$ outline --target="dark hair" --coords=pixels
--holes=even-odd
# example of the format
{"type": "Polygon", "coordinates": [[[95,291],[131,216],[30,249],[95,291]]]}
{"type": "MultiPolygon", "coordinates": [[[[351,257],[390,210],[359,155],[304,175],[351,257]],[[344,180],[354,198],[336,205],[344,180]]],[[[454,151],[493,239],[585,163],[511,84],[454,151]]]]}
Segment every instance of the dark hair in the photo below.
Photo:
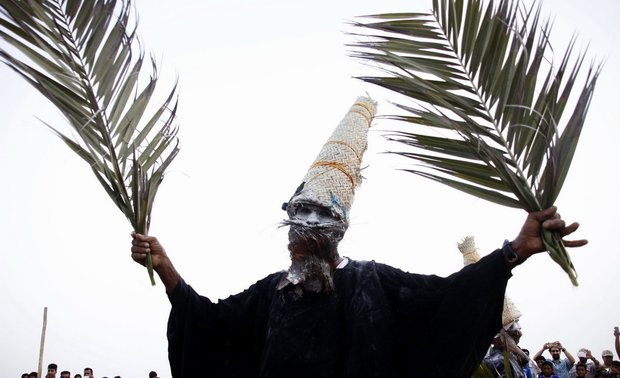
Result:
{"type": "Polygon", "coordinates": [[[157,373],[155,371],[151,371],[150,373],[149,371],[149,378],[155,378],[157,377],[157,373]]]}
{"type": "Polygon", "coordinates": [[[29,373],[24,373],[20,376],[23,378],[28,377],[29,373]]]}
{"type": "Polygon", "coordinates": [[[57,364],[53,363],[51,363],[48,365],[48,369],[52,369],[57,370],[57,364]]]}
{"type": "Polygon", "coordinates": [[[541,361],[539,360],[546,361],[546,358],[544,356],[540,355],[534,358],[535,361],[541,361]]]}
{"type": "Polygon", "coordinates": [[[620,367],[620,361],[616,360],[614,360],[611,362],[611,366],[620,367]]]}
{"type": "Polygon", "coordinates": [[[66,370],[62,371],[60,374],[62,375],[60,376],[65,375],[69,375],[70,377],[70,372],[66,370]]]}
{"type": "Polygon", "coordinates": [[[31,376],[32,376],[36,378],[38,375],[38,373],[36,372],[32,372],[28,375],[31,376]]]}
{"type": "Polygon", "coordinates": [[[553,363],[550,361],[545,360],[542,364],[544,366],[546,365],[552,367],[553,369],[553,363]]]}
{"type": "Polygon", "coordinates": [[[587,367],[587,365],[585,363],[579,362],[575,364],[575,368],[580,367],[588,368],[587,367]]]}

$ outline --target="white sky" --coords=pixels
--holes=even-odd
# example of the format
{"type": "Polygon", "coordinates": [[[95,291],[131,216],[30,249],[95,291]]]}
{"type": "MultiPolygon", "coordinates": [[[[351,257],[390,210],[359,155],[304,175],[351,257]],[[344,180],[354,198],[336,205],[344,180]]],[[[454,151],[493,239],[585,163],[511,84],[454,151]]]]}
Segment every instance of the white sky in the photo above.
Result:
{"type": "MultiPolygon", "coordinates": [[[[292,194],[322,145],[358,95],[368,93],[379,101],[379,114],[389,113],[392,95],[352,78],[365,70],[363,66],[346,55],[345,21],[359,15],[397,11],[425,11],[431,8],[431,0],[347,1],[181,1],[171,7],[169,2],[138,0],[139,32],[148,51],[155,53],[162,69],[161,90],[168,88],[176,74],[180,79],[181,152],[166,176],[155,204],[151,232],[163,242],[181,275],[200,293],[214,299],[237,293],[267,274],[287,267],[286,231],[276,227],[285,214],[279,208],[292,194]]],[[[151,369],[169,378],[165,332],[169,306],[162,283],[151,288],[145,270],[130,260],[130,225],[101,188],[87,166],[36,118],[62,128],[65,124],[54,108],[6,67],[2,65],[0,100],[0,170],[4,178],[0,190],[0,325],[0,377],[14,377],[37,368],[43,307],[49,307],[44,363],[54,362],[75,374],[90,365],[98,376],[145,377],[151,369]]],[[[603,349],[613,349],[612,327],[620,324],[617,244],[620,172],[617,168],[619,134],[617,97],[619,60],[618,49],[620,3],[615,0],[545,0],[544,14],[556,17],[552,39],[559,57],[573,31],[579,33],[578,48],[590,43],[590,56],[606,60],[567,182],[557,203],[563,218],[583,224],[576,237],[590,239],[589,246],[571,252],[581,286],[573,288],[564,272],[545,255],[536,256],[515,271],[507,292],[522,313],[523,345],[534,353],[547,341],[559,340],[575,355],[580,347],[589,347],[597,357],[603,349]]],[[[462,261],[455,244],[466,235],[474,235],[483,255],[516,236],[526,213],[489,203],[399,170],[412,162],[380,153],[400,146],[385,144],[381,135],[395,125],[379,120],[371,131],[364,163],[366,179],[357,194],[350,228],[341,246],[341,253],[355,259],[373,259],[413,272],[446,275],[461,268],[462,261]]]]}

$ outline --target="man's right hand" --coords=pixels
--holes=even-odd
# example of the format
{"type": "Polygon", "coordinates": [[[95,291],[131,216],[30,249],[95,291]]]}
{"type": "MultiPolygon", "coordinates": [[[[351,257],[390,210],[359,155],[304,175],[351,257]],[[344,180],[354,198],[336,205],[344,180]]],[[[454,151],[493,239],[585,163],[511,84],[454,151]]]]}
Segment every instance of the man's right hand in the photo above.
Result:
{"type": "Polygon", "coordinates": [[[156,270],[163,264],[169,263],[170,261],[163,247],[155,237],[143,235],[136,232],[131,232],[132,239],[131,256],[134,261],[144,266],[146,265],[146,254],[151,253],[153,264],[153,268],[156,270]]]}
{"type": "Polygon", "coordinates": [[[156,237],[143,235],[135,232],[131,233],[132,239],[131,256],[134,261],[144,266],[146,265],[147,254],[150,253],[152,258],[153,268],[164,284],[167,292],[171,292],[176,286],[180,278],[171,261],[168,257],[165,250],[156,237]]]}

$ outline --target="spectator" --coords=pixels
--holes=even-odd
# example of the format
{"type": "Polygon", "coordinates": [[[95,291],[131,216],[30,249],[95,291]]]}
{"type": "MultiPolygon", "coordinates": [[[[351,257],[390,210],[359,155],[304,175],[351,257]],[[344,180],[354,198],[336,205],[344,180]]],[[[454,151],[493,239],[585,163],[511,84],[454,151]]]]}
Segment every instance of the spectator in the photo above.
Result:
{"type": "MultiPolygon", "coordinates": [[[[582,362],[577,362],[574,366],[574,373],[574,377],[579,378],[583,378],[587,377],[587,373],[588,373],[586,364],[582,362]]],[[[592,373],[593,377],[594,373],[592,373]]]]}
{"type": "Polygon", "coordinates": [[[530,353],[528,349],[524,348],[522,348],[522,352],[528,357],[528,360],[522,362],[522,367],[524,374],[526,378],[531,378],[533,377],[531,368],[531,364],[532,362],[530,358],[530,353]]]}
{"type": "Polygon", "coordinates": [[[599,367],[599,371],[601,371],[605,374],[607,374],[611,373],[611,366],[613,359],[613,352],[610,350],[603,350],[602,354],[603,364],[599,367]]]}
{"type": "Polygon", "coordinates": [[[620,378],[620,361],[614,360],[612,360],[609,367],[607,369],[603,366],[598,370],[597,374],[599,374],[601,378],[620,378]]]}
{"type": "Polygon", "coordinates": [[[29,374],[30,373],[23,373],[21,376],[21,378],[28,378],[29,374]]]}
{"type": "Polygon", "coordinates": [[[60,378],[71,378],[70,373],[70,372],[65,370],[60,373],[60,378]]]}
{"type": "Polygon", "coordinates": [[[84,378],[94,378],[94,376],[92,368],[88,367],[86,367],[83,372],[84,378]]]}
{"type": "Polygon", "coordinates": [[[36,372],[31,372],[28,377],[29,378],[36,378],[38,377],[38,373],[36,372]]]}
{"type": "Polygon", "coordinates": [[[158,378],[158,376],[156,372],[154,371],[150,371],[149,374],[149,378],[158,378]]]}
{"type": "Polygon", "coordinates": [[[57,364],[53,363],[51,363],[48,365],[46,378],[54,378],[56,377],[57,369],[57,364]]]}
{"type": "MultiPolygon", "coordinates": [[[[585,378],[593,378],[595,373],[599,366],[599,361],[592,355],[590,350],[586,348],[582,348],[577,352],[578,362],[586,365],[586,373],[585,378]]],[[[575,364],[570,371],[571,378],[577,377],[576,369],[578,364],[575,364]]]]}
{"type": "Polygon", "coordinates": [[[505,377],[524,378],[525,376],[524,372],[521,366],[521,364],[516,355],[509,351],[504,342],[505,336],[500,333],[493,340],[492,345],[488,353],[483,360],[483,364],[492,372],[494,377],[505,377]],[[506,365],[506,355],[510,366],[510,375],[505,371],[506,365]]]}
{"type": "Polygon", "coordinates": [[[75,374],[74,378],[82,378],[82,375],[78,373],[79,374],[75,374]]]}
{"type": "Polygon", "coordinates": [[[542,363],[546,361],[546,359],[544,356],[540,355],[534,357],[534,360],[539,370],[542,371],[542,363]]]}
{"type": "Polygon", "coordinates": [[[536,357],[540,356],[547,349],[551,355],[552,359],[550,361],[553,365],[554,373],[560,377],[558,378],[570,378],[570,374],[569,372],[573,365],[575,361],[574,357],[563,347],[559,341],[545,343],[542,349],[534,356],[536,357]],[[560,357],[561,352],[565,354],[566,358],[562,359],[560,357]]]}
{"type": "Polygon", "coordinates": [[[541,368],[542,372],[539,374],[539,378],[561,378],[554,374],[554,366],[552,362],[550,361],[544,360],[546,361],[542,362],[542,366],[541,368]]]}
{"type": "MultiPolygon", "coordinates": [[[[536,362],[531,358],[529,349],[521,349],[528,358],[527,362],[523,364],[523,369],[525,374],[527,378],[536,378],[541,373],[541,369],[537,362],[536,362]]],[[[544,361],[544,357],[542,357],[543,362],[544,361]]]]}

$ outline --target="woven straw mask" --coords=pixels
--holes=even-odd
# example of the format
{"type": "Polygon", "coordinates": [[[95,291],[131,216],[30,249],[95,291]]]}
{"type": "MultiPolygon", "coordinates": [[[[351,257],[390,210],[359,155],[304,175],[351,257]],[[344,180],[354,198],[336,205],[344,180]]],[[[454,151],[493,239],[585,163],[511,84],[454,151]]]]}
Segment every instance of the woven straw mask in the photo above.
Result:
{"type": "Polygon", "coordinates": [[[310,167],[301,184],[288,203],[283,206],[290,218],[295,204],[309,203],[329,208],[333,214],[339,217],[348,225],[348,216],[354,197],[356,187],[360,185],[362,179],[360,171],[362,157],[367,147],[367,135],[376,111],[376,102],[367,97],[358,97],[355,102],[324,145],[314,162],[310,167]]]}

